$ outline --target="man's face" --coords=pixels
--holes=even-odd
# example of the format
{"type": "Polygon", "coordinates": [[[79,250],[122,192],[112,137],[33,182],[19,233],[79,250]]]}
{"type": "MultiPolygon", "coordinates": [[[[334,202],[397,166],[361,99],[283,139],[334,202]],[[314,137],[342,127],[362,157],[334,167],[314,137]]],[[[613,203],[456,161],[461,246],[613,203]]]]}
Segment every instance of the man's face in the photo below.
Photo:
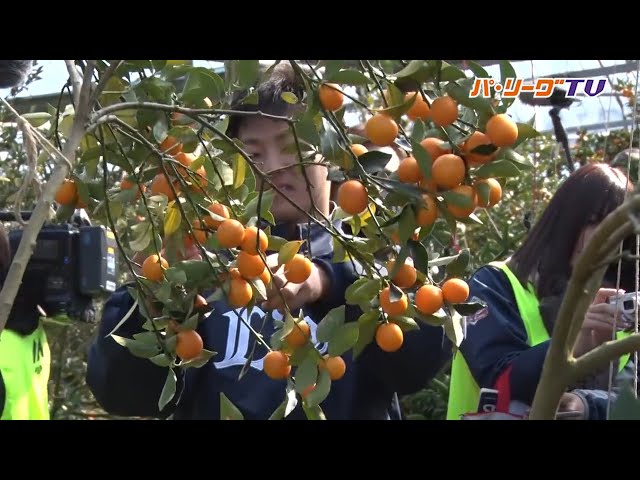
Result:
{"type": "MultiPolygon", "coordinates": [[[[286,147],[294,142],[293,136],[287,122],[266,118],[253,117],[244,119],[238,131],[238,138],[245,144],[247,153],[251,156],[255,164],[262,172],[270,174],[269,178],[273,184],[282,194],[305,212],[312,213],[312,200],[319,210],[325,215],[329,214],[330,183],[327,179],[327,168],[321,165],[306,167],[306,173],[309,180],[312,199],[309,195],[306,182],[300,168],[297,154],[282,152],[286,147]]],[[[305,223],[308,217],[276,192],[271,211],[277,223],[305,223]]],[[[256,175],[259,190],[261,179],[256,175]]],[[[271,188],[267,183],[264,190],[271,188]]]]}

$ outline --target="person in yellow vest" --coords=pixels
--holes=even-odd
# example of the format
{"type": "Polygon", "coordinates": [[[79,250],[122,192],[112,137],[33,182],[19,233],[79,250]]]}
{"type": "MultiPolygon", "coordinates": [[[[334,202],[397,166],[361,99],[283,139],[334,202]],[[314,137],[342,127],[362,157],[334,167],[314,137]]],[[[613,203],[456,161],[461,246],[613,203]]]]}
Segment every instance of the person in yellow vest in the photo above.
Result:
{"type": "MultiPolygon", "coordinates": [[[[50,352],[45,331],[40,323],[38,314],[34,305],[32,309],[15,305],[0,336],[0,420],[49,420],[48,388],[50,370],[50,352]]],[[[0,287],[3,283],[11,261],[11,252],[6,232],[0,224],[0,287]]],[[[25,277],[22,284],[33,283],[35,279],[25,277]]]]}
{"type": "MultiPolygon", "coordinates": [[[[574,262],[601,221],[624,201],[625,195],[634,188],[622,173],[606,164],[592,163],[579,168],[561,186],[519,249],[506,261],[493,263],[479,268],[470,279],[470,301],[482,301],[487,307],[466,318],[464,339],[453,361],[447,419],[460,419],[462,415],[477,412],[481,388],[494,389],[497,383],[506,385],[513,403],[525,409],[531,404],[538,384],[554,324],[574,262]]],[[[617,266],[616,262],[610,266],[605,277],[606,283],[598,292],[587,312],[574,354],[577,358],[612,337],[614,325],[614,306],[605,302],[609,296],[616,294],[617,266]]],[[[582,419],[605,419],[608,396],[609,369],[605,368],[575,386],[564,395],[560,408],[577,411],[582,419]]],[[[622,271],[620,290],[635,291],[635,264],[627,261],[622,271]]],[[[628,354],[619,361],[618,381],[634,372],[628,354]]],[[[623,323],[618,317],[617,327],[623,323]]]]}

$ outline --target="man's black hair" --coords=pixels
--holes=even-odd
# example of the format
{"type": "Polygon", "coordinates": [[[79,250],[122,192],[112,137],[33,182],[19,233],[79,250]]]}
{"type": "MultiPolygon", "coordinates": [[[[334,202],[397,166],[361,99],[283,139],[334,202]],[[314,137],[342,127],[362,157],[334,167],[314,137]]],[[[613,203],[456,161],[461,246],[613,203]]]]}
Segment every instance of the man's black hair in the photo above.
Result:
{"type": "MultiPolygon", "coordinates": [[[[266,114],[284,117],[288,117],[301,108],[300,106],[304,99],[305,90],[304,84],[289,62],[282,62],[275,66],[268,76],[256,87],[257,97],[257,103],[243,102],[251,92],[247,90],[237,92],[233,99],[231,109],[240,111],[253,112],[259,111],[266,114]],[[286,92],[293,93],[299,101],[295,104],[287,103],[281,96],[286,92]]],[[[240,115],[231,115],[227,134],[232,138],[237,136],[240,124],[245,117],[240,115]]]]}

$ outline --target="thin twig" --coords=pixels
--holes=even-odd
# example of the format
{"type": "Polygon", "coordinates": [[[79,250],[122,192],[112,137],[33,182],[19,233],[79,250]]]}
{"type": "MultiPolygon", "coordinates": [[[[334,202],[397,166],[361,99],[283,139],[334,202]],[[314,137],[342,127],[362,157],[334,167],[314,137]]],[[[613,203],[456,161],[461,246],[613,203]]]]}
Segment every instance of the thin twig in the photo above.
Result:
{"type": "Polygon", "coordinates": [[[100,80],[92,95],[90,100],[90,104],[94,104],[106,86],[107,82],[124,61],[125,60],[111,60],[109,66],[101,76],[100,80]]]}

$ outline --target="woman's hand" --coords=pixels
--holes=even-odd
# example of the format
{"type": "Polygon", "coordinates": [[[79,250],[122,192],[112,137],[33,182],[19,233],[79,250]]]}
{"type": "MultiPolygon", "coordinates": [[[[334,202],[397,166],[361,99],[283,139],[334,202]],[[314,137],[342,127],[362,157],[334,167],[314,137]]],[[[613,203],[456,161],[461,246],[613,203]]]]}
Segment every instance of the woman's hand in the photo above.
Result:
{"type": "Polygon", "coordinates": [[[574,356],[577,357],[583,355],[603,343],[612,339],[614,330],[614,320],[618,327],[624,322],[619,314],[617,319],[615,319],[616,311],[616,306],[611,304],[607,303],[607,299],[611,296],[618,294],[623,294],[624,290],[619,290],[607,288],[601,288],[598,291],[594,300],[587,310],[581,330],[574,349],[574,356]]]}

